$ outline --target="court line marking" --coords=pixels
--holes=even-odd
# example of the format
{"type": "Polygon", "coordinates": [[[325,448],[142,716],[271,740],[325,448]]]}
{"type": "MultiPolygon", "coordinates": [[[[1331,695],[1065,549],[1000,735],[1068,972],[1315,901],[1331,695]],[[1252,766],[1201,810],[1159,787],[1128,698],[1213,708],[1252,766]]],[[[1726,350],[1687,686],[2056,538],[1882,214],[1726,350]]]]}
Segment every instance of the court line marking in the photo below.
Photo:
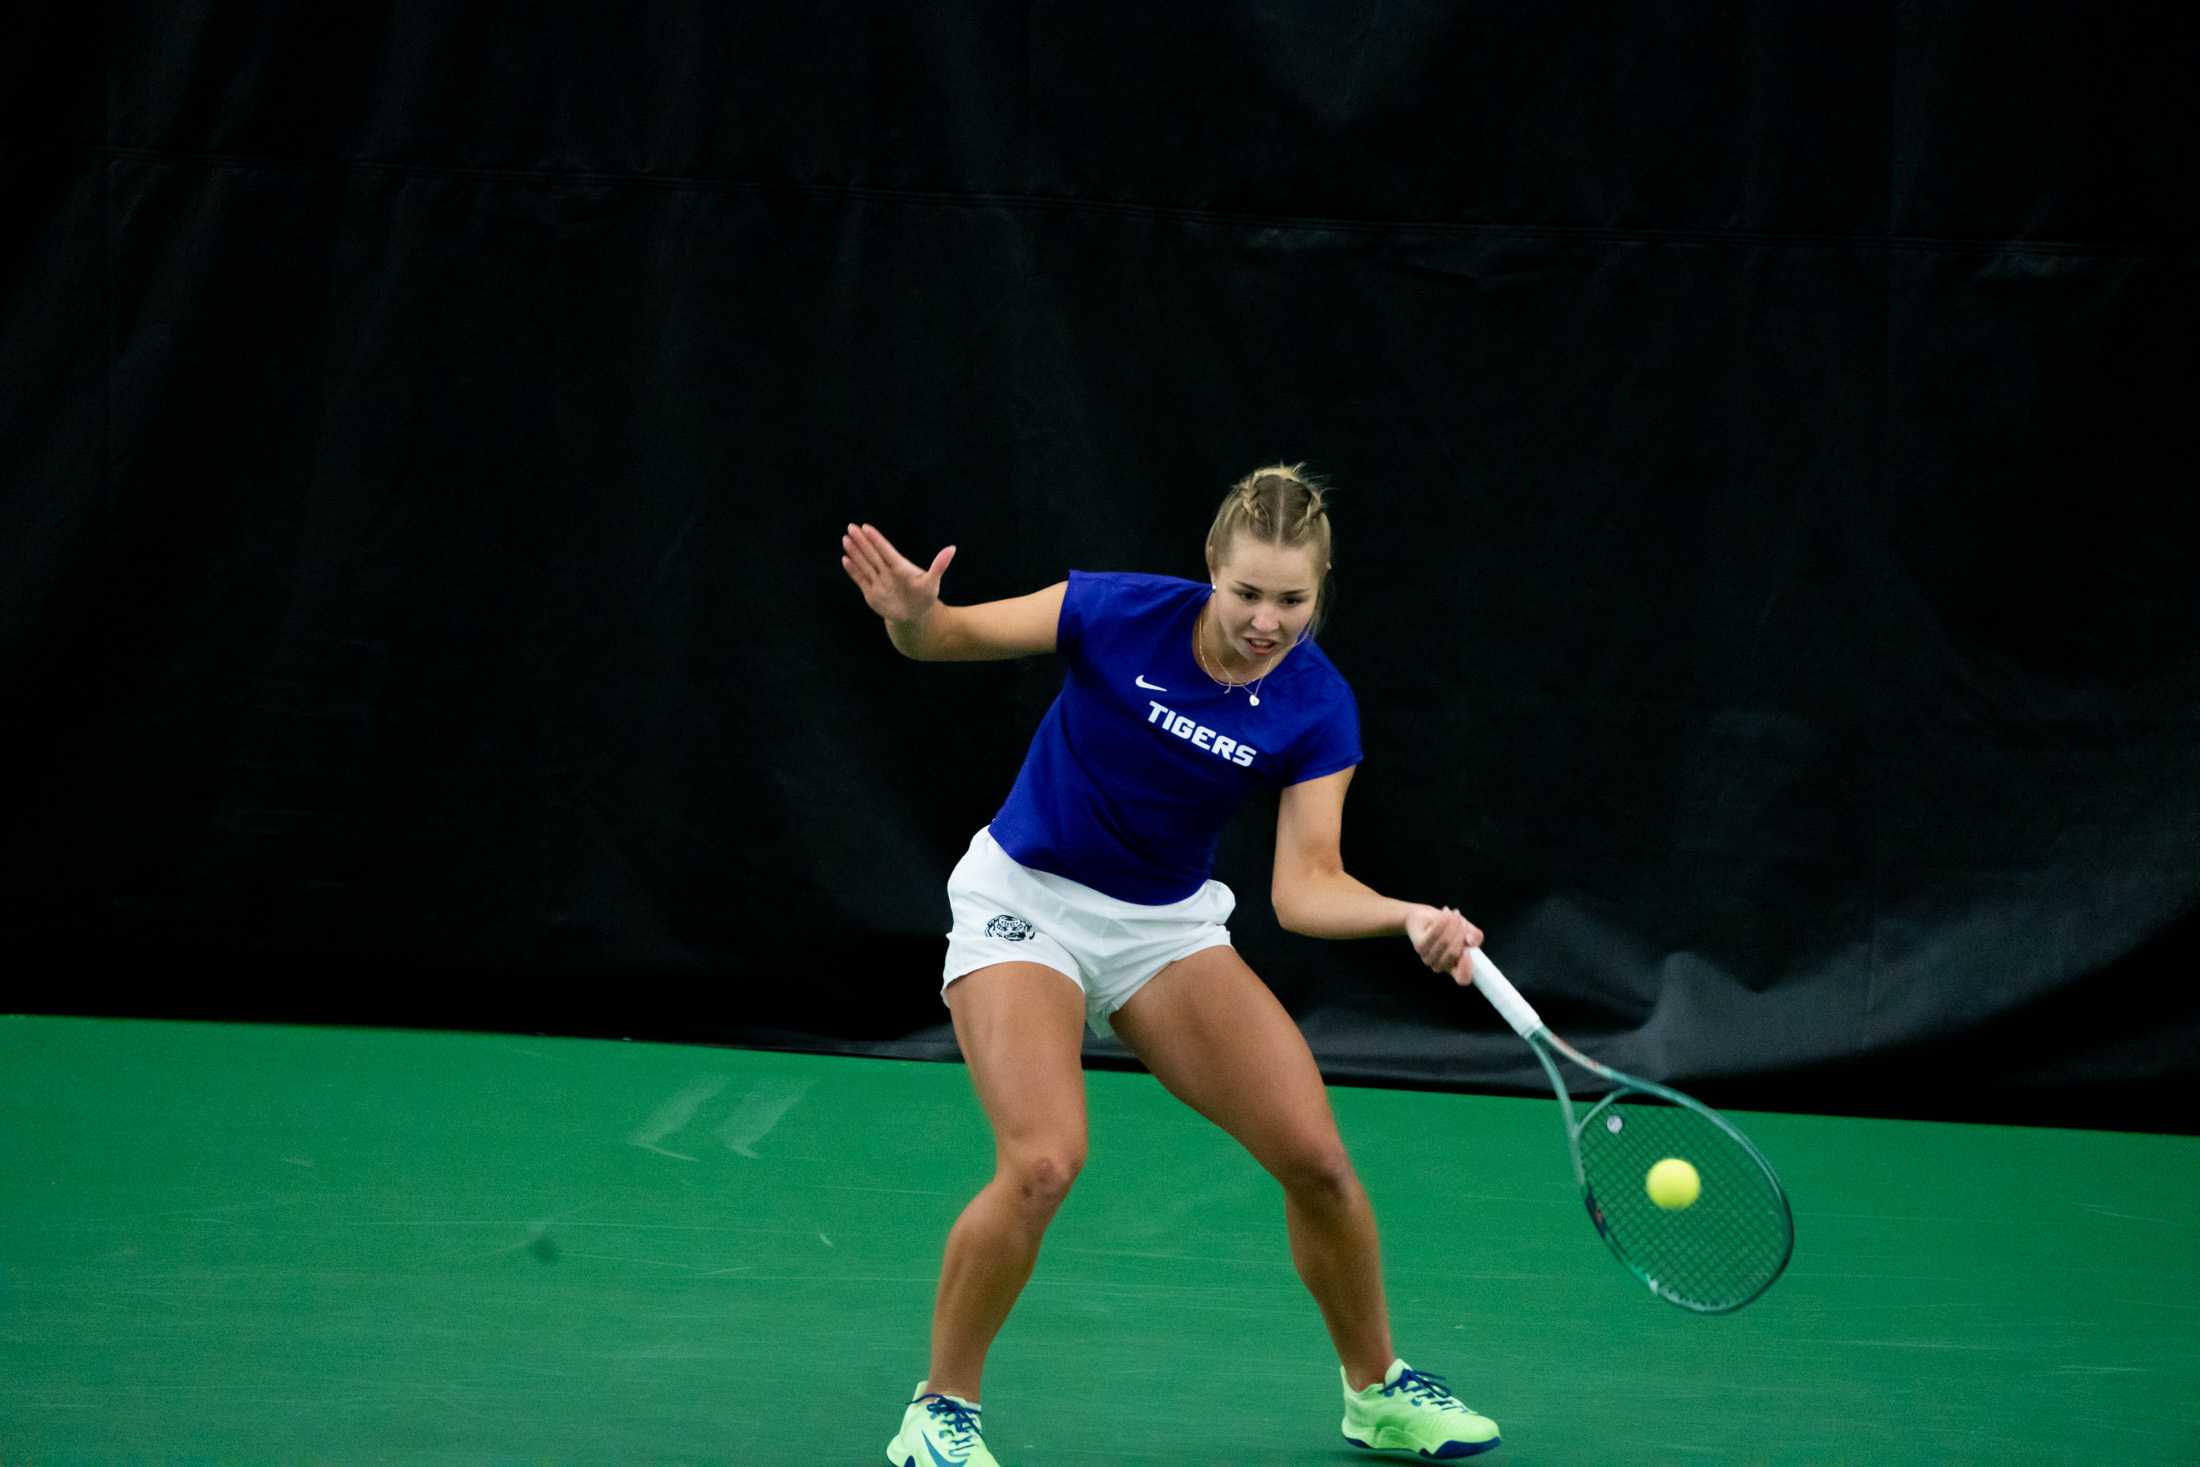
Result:
{"type": "Polygon", "coordinates": [[[818,1190],[842,1190],[912,1196],[949,1196],[948,1191],[933,1189],[918,1189],[825,1183],[793,1183],[788,1185],[818,1190]]]}
{"type": "Polygon", "coordinates": [[[2120,1220],[2140,1221],[2170,1226],[2175,1226],[2171,1219],[2116,1211],[2104,1205],[2089,1203],[2079,1203],[2080,1209],[2095,1215],[2120,1220]]]}

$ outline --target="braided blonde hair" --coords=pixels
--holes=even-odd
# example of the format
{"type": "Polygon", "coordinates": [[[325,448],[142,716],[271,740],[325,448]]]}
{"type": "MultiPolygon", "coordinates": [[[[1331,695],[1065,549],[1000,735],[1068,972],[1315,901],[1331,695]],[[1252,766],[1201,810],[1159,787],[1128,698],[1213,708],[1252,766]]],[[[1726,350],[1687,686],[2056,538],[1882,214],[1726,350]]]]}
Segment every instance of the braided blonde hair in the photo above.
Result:
{"type": "Polygon", "coordinates": [[[1304,464],[1260,467],[1237,482],[1224,498],[1206,538],[1205,555],[1211,573],[1221,564],[1234,540],[1242,534],[1285,549],[1311,545],[1321,582],[1308,635],[1318,632],[1330,609],[1333,560],[1332,530],[1325,506],[1326,486],[1316,478],[1303,474],[1304,464]]]}

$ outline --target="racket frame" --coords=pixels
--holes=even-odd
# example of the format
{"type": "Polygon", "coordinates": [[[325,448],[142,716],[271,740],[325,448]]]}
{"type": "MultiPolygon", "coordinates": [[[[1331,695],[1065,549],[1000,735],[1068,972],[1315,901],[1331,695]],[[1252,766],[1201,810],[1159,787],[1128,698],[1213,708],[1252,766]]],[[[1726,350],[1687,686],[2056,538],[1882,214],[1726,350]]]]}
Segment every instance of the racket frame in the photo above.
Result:
{"type": "Polygon", "coordinates": [[[1559,1102],[1570,1162],[1591,1220],[1615,1258],[1663,1300],[1703,1315],[1730,1313],[1760,1297],[1783,1273],[1794,1253],[1793,1211],[1776,1172],[1754,1142],[1717,1112],[1679,1090],[1623,1072],[1586,1056],[1550,1029],[1485,953],[1478,948],[1468,950],[1474,985],[1529,1046],[1543,1066],[1559,1102]],[[1645,1094],[1702,1116],[1737,1143],[1762,1171],[1779,1206],[1786,1249],[1758,1288],[1739,1300],[1714,1306],[1674,1293],[1627,1256],[1612,1233],[1585,1173],[1580,1144],[1581,1133],[1610,1107],[1630,1093],[1645,1094]],[[1551,1052],[1555,1051],[1612,1086],[1577,1121],[1573,1099],[1551,1052]]]}

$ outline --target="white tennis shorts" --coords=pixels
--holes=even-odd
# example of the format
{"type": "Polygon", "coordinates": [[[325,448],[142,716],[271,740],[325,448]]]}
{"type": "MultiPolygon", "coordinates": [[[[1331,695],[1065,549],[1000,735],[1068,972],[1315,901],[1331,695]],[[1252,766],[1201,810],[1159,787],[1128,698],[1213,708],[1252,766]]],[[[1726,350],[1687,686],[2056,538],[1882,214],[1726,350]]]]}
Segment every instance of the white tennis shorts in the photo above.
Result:
{"type": "Polygon", "coordinates": [[[1019,865],[982,827],[951,874],[947,890],[953,914],[941,991],[969,972],[1002,962],[1038,963],[1062,972],[1084,990],[1087,1025],[1099,1036],[1112,1033],[1107,1019],[1168,963],[1202,950],[1232,942],[1225,923],[1235,908],[1234,895],[1226,885],[1210,879],[1192,896],[1167,905],[1142,905],[1114,898],[1074,881],[1019,865]]]}

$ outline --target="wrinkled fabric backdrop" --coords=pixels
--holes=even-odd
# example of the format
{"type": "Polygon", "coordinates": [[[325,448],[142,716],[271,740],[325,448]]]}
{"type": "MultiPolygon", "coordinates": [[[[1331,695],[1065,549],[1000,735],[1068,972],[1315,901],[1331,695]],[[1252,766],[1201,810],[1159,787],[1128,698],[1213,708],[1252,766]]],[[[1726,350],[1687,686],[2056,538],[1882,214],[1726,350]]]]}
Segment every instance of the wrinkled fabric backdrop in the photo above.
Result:
{"type": "MultiPolygon", "coordinates": [[[[8,222],[0,228],[0,665],[7,679],[2,1009],[504,1028],[952,1057],[937,988],[948,868],[1003,797],[1060,673],[1051,662],[941,666],[899,660],[836,563],[842,524],[869,519],[920,560],[955,542],[948,600],[1022,594],[1084,567],[1198,575],[1201,534],[1227,482],[1262,462],[1303,461],[1335,481],[1338,607],[1323,642],[1359,691],[1367,751],[1346,812],[1347,864],[1383,892],[1461,907],[1556,1029],[1613,1061],[1737,1105],[2190,1129],[2175,1070],[2199,1052],[2200,602],[2194,579],[2196,11],[2077,3],[1733,6],[888,4],[328,7],[174,1],[22,9],[0,71],[8,222]]],[[[1250,808],[1224,841],[1240,947],[1298,1017],[1332,1080],[1539,1092],[1533,1060],[1480,999],[1421,969],[1402,940],[1320,944],[1277,931],[1266,898],[1274,803],[1250,808]]]]}

